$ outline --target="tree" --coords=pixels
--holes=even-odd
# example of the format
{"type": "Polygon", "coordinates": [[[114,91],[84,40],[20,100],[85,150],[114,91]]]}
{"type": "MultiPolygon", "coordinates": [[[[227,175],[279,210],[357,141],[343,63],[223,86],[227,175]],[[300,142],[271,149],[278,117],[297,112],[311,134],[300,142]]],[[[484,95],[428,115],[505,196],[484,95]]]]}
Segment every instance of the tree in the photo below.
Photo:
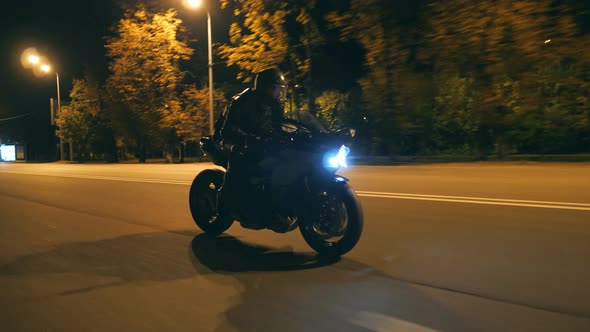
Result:
{"type": "Polygon", "coordinates": [[[569,151],[585,149],[579,142],[590,142],[588,124],[588,84],[590,77],[590,37],[576,25],[576,14],[561,1],[543,0],[526,0],[470,1],[466,0],[398,2],[379,0],[351,0],[348,10],[330,13],[327,17],[332,26],[339,29],[342,39],[358,41],[365,51],[365,76],[359,81],[375,135],[377,153],[411,153],[465,148],[484,157],[490,153],[549,151],[569,151]]]}
{"type": "Polygon", "coordinates": [[[98,117],[100,106],[98,86],[85,79],[74,79],[70,96],[71,101],[69,105],[62,106],[59,114],[56,120],[56,124],[59,129],[57,132],[58,136],[64,141],[69,141],[78,149],[77,157],[79,161],[83,159],[89,151],[91,144],[97,136],[100,129],[100,125],[98,117]]]}
{"type": "MultiPolygon", "coordinates": [[[[368,113],[375,130],[375,149],[377,153],[390,154],[404,152],[404,128],[413,122],[409,115],[415,113],[403,104],[403,100],[419,100],[423,98],[401,98],[403,84],[408,81],[415,81],[414,68],[427,62],[417,45],[421,44],[423,34],[418,23],[421,18],[414,15],[422,5],[423,1],[407,2],[393,2],[386,0],[351,0],[349,8],[343,12],[331,12],[326,16],[332,27],[340,30],[342,40],[357,40],[365,51],[365,76],[359,80],[368,113]]],[[[418,110],[422,108],[421,104],[413,103],[418,110]]]]}
{"type": "Polygon", "coordinates": [[[478,145],[481,151],[495,146],[496,152],[501,154],[505,151],[537,152],[552,151],[570,151],[585,130],[584,122],[586,87],[590,77],[588,73],[589,60],[584,54],[590,53],[590,41],[587,35],[581,34],[575,23],[575,16],[571,9],[554,1],[516,1],[503,0],[491,2],[455,0],[429,3],[431,28],[427,36],[430,41],[433,63],[437,72],[445,76],[457,73],[462,77],[471,77],[479,99],[474,105],[479,116],[478,145]]]}
{"type": "MultiPolygon", "coordinates": [[[[219,53],[221,57],[226,59],[228,67],[234,65],[239,67],[240,71],[237,78],[247,82],[252,81],[252,74],[275,65],[285,69],[292,80],[292,85],[297,86],[300,82],[305,81],[307,100],[307,108],[313,112],[314,108],[314,91],[312,79],[312,59],[314,47],[324,42],[311,12],[316,8],[316,1],[286,2],[267,0],[222,0],[222,8],[232,5],[237,21],[230,26],[230,43],[219,46],[219,53]]],[[[299,100],[295,100],[297,107],[301,107],[299,100]]]]}
{"type": "Polygon", "coordinates": [[[348,94],[337,91],[325,91],[316,99],[316,103],[318,111],[318,118],[325,124],[328,129],[333,130],[341,128],[350,121],[350,115],[351,109],[348,100],[348,94]]]}
{"type": "Polygon", "coordinates": [[[167,125],[172,121],[163,121],[163,117],[172,115],[181,116],[181,112],[176,109],[171,112],[167,108],[176,108],[181,104],[178,89],[184,75],[180,68],[180,61],[189,59],[193,51],[177,36],[181,30],[181,20],[177,18],[175,10],[171,9],[164,12],[152,13],[141,3],[133,10],[127,10],[124,16],[119,22],[116,29],[116,35],[107,39],[107,54],[111,60],[109,67],[112,73],[107,82],[107,88],[111,105],[110,109],[112,117],[128,123],[118,126],[120,136],[133,135],[133,139],[138,146],[140,162],[145,162],[147,144],[163,144],[168,132],[173,129],[167,125]]]}
{"type": "Polygon", "coordinates": [[[435,132],[436,137],[435,142],[439,150],[460,150],[462,153],[466,149],[471,152],[479,125],[479,118],[474,104],[477,100],[473,86],[473,79],[456,76],[443,77],[438,84],[439,88],[438,95],[435,99],[435,110],[434,114],[435,132]]]}
{"type": "MultiPolygon", "coordinates": [[[[161,122],[163,127],[174,129],[176,134],[180,141],[179,148],[180,161],[184,162],[184,156],[182,148],[182,144],[190,142],[196,142],[202,137],[209,134],[209,88],[199,89],[193,84],[184,88],[178,101],[173,101],[165,106],[161,122]]],[[[214,114],[219,115],[227,102],[222,91],[218,89],[214,91],[214,114]]]]}

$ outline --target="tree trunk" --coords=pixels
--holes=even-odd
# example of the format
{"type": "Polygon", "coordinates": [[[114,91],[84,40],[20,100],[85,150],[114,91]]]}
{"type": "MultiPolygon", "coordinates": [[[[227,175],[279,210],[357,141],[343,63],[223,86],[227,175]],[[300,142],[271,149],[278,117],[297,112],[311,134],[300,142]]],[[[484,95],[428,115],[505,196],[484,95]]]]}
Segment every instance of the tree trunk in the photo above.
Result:
{"type": "Polygon", "coordinates": [[[180,163],[184,163],[183,143],[179,143],[178,148],[179,157],[179,161],[180,163]]]}
{"type": "Polygon", "coordinates": [[[294,99],[295,105],[295,115],[297,120],[300,120],[300,116],[299,111],[300,106],[299,95],[297,89],[298,89],[297,74],[297,68],[292,56],[289,57],[291,70],[293,78],[292,93],[292,98],[294,99]]]}
{"type": "Polygon", "coordinates": [[[70,138],[68,142],[69,142],[70,157],[70,161],[74,161],[74,153],[73,140],[70,138]]]}
{"type": "Polygon", "coordinates": [[[174,148],[172,143],[166,143],[164,146],[164,158],[167,163],[173,163],[174,159],[173,152],[174,154],[174,148]]]}
{"type": "Polygon", "coordinates": [[[84,160],[85,160],[86,155],[85,146],[85,142],[81,141],[76,144],[77,149],[76,147],[75,149],[76,150],[76,160],[80,163],[84,160]]]}
{"type": "Polygon", "coordinates": [[[305,32],[307,36],[307,41],[305,45],[306,55],[308,59],[309,63],[307,82],[306,86],[307,90],[308,106],[308,110],[312,115],[316,116],[315,104],[314,91],[312,87],[313,82],[312,79],[312,58],[311,39],[311,35],[309,23],[304,26],[305,32]]]}
{"type": "Polygon", "coordinates": [[[139,163],[145,163],[146,161],[146,151],[145,138],[143,137],[141,137],[139,141],[139,163]]]}

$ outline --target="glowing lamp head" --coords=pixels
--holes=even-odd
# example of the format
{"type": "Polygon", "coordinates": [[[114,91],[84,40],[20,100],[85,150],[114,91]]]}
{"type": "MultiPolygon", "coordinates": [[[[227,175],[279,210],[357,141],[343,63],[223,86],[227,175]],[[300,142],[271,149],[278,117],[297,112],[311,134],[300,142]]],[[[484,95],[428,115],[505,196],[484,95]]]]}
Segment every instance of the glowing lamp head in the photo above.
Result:
{"type": "Polygon", "coordinates": [[[349,148],[343,145],[342,145],[336,154],[332,153],[328,154],[325,159],[325,166],[329,168],[339,168],[343,167],[346,168],[347,166],[346,158],[349,153],[349,148]]]}
{"type": "Polygon", "coordinates": [[[51,71],[51,66],[47,64],[44,64],[40,66],[40,68],[43,72],[48,73],[51,71]]]}
{"type": "Polygon", "coordinates": [[[194,9],[199,8],[202,6],[202,0],[185,0],[185,3],[187,7],[192,8],[194,9]]]}
{"type": "Polygon", "coordinates": [[[40,61],[40,57],[37,55],[29,55],[28,58],[29,63],[34,64],[32,65],[37,65],[40,61]]]}

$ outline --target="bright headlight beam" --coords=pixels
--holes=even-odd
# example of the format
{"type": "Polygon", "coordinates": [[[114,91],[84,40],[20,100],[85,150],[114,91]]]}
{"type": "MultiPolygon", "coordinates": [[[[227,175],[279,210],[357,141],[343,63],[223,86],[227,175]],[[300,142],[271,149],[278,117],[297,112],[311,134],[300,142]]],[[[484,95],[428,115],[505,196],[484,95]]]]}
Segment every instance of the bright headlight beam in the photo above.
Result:
{"type": "Polygon", "coordinates": [[[346,168],[347,166],[346,158],[349,152],[349,148],[345,147],[347,146],[342,145],[336,155],[327,159],[327,166],[331,168],[337,168],[342,167],[346,168]]]}

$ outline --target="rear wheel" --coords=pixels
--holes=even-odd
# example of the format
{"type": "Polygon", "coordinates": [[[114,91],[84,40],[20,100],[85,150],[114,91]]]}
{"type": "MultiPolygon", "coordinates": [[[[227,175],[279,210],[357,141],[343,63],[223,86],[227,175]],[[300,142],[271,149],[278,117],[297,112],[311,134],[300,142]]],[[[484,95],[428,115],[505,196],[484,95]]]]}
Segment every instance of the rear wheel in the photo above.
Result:
{"type": "Polygon", "coordinates": [[[363,229],[363,218],[362,209],[354,191],[346,184],[342,183],[338,183],[331,188],[318,194],[315,198],[311,208],[300,225],[300,229],[303,237],[308,244],[316,251],[321,254],[332,256],[340,256],[352,250],[359,240],[363,229]]]}
{"type": "Polygon", "coordinates": [[[209,235],[216,236],[230,228],[234,221],[232,217],[219,218],[217,211],[217,192],[222,185],[225,173],[220,170],[207,169],[199,173],[195,178],[192,183],[189,194],[189,204],[192,217],[197,226],[209,235]]]}

